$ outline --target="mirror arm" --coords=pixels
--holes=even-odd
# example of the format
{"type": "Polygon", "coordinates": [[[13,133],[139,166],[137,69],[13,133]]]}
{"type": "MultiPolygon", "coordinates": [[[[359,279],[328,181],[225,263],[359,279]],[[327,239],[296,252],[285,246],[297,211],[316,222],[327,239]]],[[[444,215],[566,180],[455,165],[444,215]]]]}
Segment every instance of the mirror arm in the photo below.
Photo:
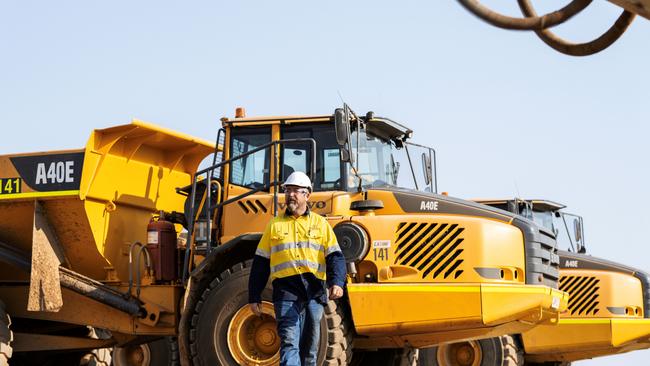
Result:
{"type": "Polygon", "coordinates": [[[349,151],[350,163],[352,170],[359,181],[358,192],[363,192],[362,181],[361,177],[359,176],[358,169],[359,146],[360,134],[361,122],[357,115],[351,109],[347,104],[344,104],[344,108],[345,120],[348,121],[348,127],[346,130],[348,135],[348,139],[347,146],[349,147],[349,151]],[[356,136],[356,144],[357,148],[354,156],[352,154],[351,142],[352,140],[350,124],[350,115],[354,116],[357,123],[356,136]]]}
{"type": "Polygon", "coordinates": [[[574,252],[576,251],[570,230],[568,228],[568,224],[566,223],[566,219],[565,215],[562,215],[562,220],[564,224],[571,247],[574,252]]]}
{"type": "Polygon", "coordinates": [[[414,168],[410,155],[408,147],[408,145],[405,145],[405,149],[409,163],[411,171],[414,181],[416,189],[417,190],[419,190],[419,185],[418,187],[417,179],[415,173],[414,168]]]}
{"type": "Polygon", "coordinates": [[[433,162],[432,167],[432,171],[434,184],[432,188],[434,193],[438,193],[437,171],[437,165],[436,154],[435,150],[434,150],[430,148],[429,151],[429,157],[432,162],[433,162]]]}

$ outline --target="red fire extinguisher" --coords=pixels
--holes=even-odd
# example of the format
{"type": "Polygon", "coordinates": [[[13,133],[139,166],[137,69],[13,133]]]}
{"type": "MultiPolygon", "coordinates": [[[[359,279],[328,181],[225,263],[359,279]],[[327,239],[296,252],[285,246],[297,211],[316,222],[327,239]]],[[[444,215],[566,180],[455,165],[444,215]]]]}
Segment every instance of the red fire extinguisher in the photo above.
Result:
{"type": "Polygon", "coordinates": [[[178,279],[177,266],[177,236],[174,224],[159,217],[153,217],[147,227],[147,248],[150,253],[156,281],[172,281],[178,279]]]}

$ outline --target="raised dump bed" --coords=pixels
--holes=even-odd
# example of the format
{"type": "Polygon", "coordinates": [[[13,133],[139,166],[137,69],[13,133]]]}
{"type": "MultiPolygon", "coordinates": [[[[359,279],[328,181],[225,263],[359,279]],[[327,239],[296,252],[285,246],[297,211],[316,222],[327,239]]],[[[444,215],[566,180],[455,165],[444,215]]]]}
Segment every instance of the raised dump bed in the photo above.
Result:
{"type": "MultiPolygon", "coordinates": [[[[21,154],[0,156],[0,255],[4,263],[0,267],[0,296],[7,306],[8,312],[14,317],[56,320],[78,324],[97,324],[97,314],[92,314],[92,319],[86,319],[72,299],[66,304],[66,296],[76,296],[60,289],[59,265],[70,273],[78,274],[107,284],[124,285],[129,279],[129,252],[133,242],[147,243],[147,227],[154,213],[162,210],[183,212],[185,197],[177,193],[176,189],[190,184],[194,173],[203,159],[214,150],[215,144],[140,121],[135,120],[130,124],[94,130],[84,149],[21,154]],[[31,286],[28,301],[26,289],[31,286]]],[[[180,291],[170,290],[169,296],[163,294],[154,302],[176,314],[175,295],[180,291]]],[[[99,324],[113,322],[116,328],[121,329],[118,320],[99,320],[99,324]]],[[[132,324],[123,329],[134,329],[132,324]]]]}

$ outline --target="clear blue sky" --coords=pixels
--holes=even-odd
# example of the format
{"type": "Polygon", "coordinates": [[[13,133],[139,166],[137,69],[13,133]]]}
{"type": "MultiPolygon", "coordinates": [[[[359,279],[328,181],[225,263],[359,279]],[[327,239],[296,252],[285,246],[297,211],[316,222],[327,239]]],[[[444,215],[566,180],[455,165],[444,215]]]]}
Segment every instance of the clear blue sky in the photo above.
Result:
{"type": "MultiPolygon", "coordinates": [[[[530,197],[547,198],[567,204],[572,211],[584,215],[588,248],[594,254],[650,271],[650,212],[648,156],[650,152],[647,102],[650,92],[648,37],[650,22],[639,18],[619,42],[603,53],[586,58],[572,58],[555,53],[531,34],[498,30],[471,16],[454,1],[365,1],[290,2],[74,1],[2,1],[0,9],[0,154],[83,147],[92,128],[128,123],[133,117],[213,140],[222,115],[232,116],[236,106],[245,106],[250,115],[331,113],[340,103],[338,92],[359,112],[370,110],[408,125],[416,131],[414,141],[433,145],[438,153],[440,189],[462,198],[530,197]]],[[[620,10],[600,0],[570,25],[559,28],[559,33],[584,41],[608,28],[620,10]]],[[[577,363],[581,365],[647,364],[650,350],[577,363]]],[[[541,10],[567,3],[553,0],[541,10]]],[[[512,11],[514,0],[498,9],[512,11]]],[[[491,0],[485,3],[494,6],[504,1],[491,0]]]]}

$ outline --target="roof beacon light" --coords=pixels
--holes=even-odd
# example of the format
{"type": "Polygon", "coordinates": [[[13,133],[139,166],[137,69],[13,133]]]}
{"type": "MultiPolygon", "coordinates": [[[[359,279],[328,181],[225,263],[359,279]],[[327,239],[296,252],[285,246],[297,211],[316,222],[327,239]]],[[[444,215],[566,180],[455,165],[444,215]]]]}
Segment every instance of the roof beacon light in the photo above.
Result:
{"type": "Polygon", "coordinates": [[[237,107],[235,113],[235,118],[245,118],[246,116],[245,108],[243,107],[237,107]]]}

